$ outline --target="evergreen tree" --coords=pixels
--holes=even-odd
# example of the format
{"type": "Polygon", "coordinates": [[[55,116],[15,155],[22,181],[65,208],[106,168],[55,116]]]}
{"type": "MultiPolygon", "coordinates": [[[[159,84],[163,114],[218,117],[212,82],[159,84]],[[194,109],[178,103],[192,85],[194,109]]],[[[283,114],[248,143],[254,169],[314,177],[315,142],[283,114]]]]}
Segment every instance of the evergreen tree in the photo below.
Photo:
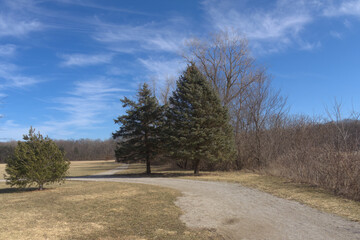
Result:
{"type": "Polygon", "coordinates": [[[8,184],[12,186],[26,187],[35,184],[37,185],[39,190],[43,190],[43,186],[48,183],[60,182],[63,181],[69,168],[70,162],[64,159],[64,152],[62,152],[52,140],[47,137],[44,138],[40,133],[35,134],[35,130],[31,127],[28,135],[24,135],[24,142],[19,141],[15,149],[13,156],[7,161],[5,178],[8,184]]]}
{"type": "Polygon", "coordinates": [[[114,139],[119,139],[115,152],[117,159],[130,160],[146,160],[146,173],[150,175],[151,171],[150,165],[153,159],[160,152],[160,128],[163,117],[163,108],[159,106],[157,99],[151,92],[147,84],[143,84],[137,95],[137,102],[132,101],[127,98],[122,99],[123,107],[129,107],[125,115],[120,116],[114,120],[116,124],[120,124],[120,129],[113,134],[114,139]]]}
{"type": "Polygon", "coordinates": [[[198,174],[201,161],[202,163],[215,166],[219,162],[231,164],[233,162],[236,152],[234,142],[233,130],[230,124],[227,109],[222,105],[218,96],[194,64],[191,64],[177,82],[177,88],[170,99],[170,105],[167,112],[169,135],[170,140],[172,146],[170,152],[171,155],[179,159],[187,159],[191,161],[194,169],[194,174],[198,174]]]}

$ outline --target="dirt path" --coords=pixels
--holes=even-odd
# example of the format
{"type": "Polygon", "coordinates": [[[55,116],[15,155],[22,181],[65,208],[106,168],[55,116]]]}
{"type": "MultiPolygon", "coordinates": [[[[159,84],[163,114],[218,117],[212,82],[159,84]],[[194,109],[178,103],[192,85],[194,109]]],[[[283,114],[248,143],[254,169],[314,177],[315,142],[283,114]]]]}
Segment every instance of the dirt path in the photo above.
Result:
{"type": "Polygon", "coordinates": [[[188,227],[201,228],[214,228],[227,239],[265,239],[278,240],[289,239],[312,239],[317,240],[346,239],[350,240],[355,239],[360,240],[360,223],[352,222],[344,219],[340,217],[324,213],[293,201],[285,200],[257,190],[230,183],[201,181],[167,178],[121,178],[101,177],[102,174],[98,174],[92,178],[78,178],[75,180],[97,181],[126,182],[148,184],[172,188],[182,192],[183,196],[178,198],[176,204],[182,209],[184,213],[181,218],[188,227]]]}

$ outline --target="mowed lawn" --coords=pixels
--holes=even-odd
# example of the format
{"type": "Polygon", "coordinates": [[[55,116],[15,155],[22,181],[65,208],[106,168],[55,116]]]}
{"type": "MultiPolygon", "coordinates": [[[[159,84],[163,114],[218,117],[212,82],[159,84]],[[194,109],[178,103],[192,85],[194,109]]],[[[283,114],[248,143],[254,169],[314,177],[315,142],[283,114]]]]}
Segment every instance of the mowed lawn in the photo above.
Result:
{"type": "MultiPolygon", "coordinates": [[[[102,182],[91,182],[67,181],[60,185],[56,184],[49,186],[43,192],[32,189],[24,191],[11,188],[3,182],[0,183],[0,239],[12,240],[19,239],[124,239],[130,240],[151,239],[223,239],[212,229],[189,229],[178,219],[183,212],[173,203],[180,194],[178,191],[166,188],[137,184],[102,182]]],[[[70,176],[84,176],[108,170],[120,165],[110,161],[100,161],[94,162],[73,162],[70,171],[70,176]]],[[[4,165],[0,165],[0,172],[4,173],[4,165]]]]}

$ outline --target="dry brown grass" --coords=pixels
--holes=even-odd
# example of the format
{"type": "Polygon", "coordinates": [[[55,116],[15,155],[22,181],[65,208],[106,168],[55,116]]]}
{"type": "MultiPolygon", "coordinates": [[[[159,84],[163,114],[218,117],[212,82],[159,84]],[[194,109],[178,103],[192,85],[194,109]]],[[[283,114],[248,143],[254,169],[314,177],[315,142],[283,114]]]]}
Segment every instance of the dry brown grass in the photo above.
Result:
{"type": "Polygon", "coordinates": [[[5,169],[6,164],[4,163],[0,163],[0,179],[4,179],[5,169]]]}
{"type": "Polygon", "coordinates": [[[17,239],[134,239],[221,239],[212,230],[189,230],[179,219],[181,212],[179,208],[175,206],[174,202],[179,193],[170,189],[145,185],[103,182],[67,182],[66,184],[42,191],[19,191],[7,188],[4,183],[0,183],[0,211],[1,215],[0,222],[0,239],[10,240],[17,239]]]}
{"type": "MultiPolygon", "coordinates": [[[[283,178],[250,172],[241,171],[227,172],[200,172],[200,176],[193,176],[192,171],[174,170],[169,170],[169,166],[156,166],[152,168],[154,176],[173,177],[179,177],[189,179],[212,181],[221,181],[239,183],[245,186],[255,188],[279,197],[299,202],[329,213],[339,215],[354,221],[360,222],[360,202],[355,201],[340,197],[335,195],[330,192],[318,187],[312,186],[308,184],[303,184],[295,183],[283,178]]],[[[132,164],[127,171],[122,173],[123,174],[136,175],[144,172],[145,166],[141,164],[132,164]]]]}
{"type": "Polygon", "coordinates": [[[115,168],[120,166],[122,164],[115,162],[115,160],[98,160],[94,161],[71,161],[68,177],[77,177],[96,174],[105,171],[115,169],[115,168]]]}
{"type": "MultiPolygon", "coordinates": [[[[68,177],[77,177],[90,175],[113,169],[120,166],[122,164],[115,162],[115,160],[98,160],[94,161],[71,161],[68,177]]],[[[5,169],[6,164],[1,163],[0,166],[0,179],[4,179],[5,169]]]]}

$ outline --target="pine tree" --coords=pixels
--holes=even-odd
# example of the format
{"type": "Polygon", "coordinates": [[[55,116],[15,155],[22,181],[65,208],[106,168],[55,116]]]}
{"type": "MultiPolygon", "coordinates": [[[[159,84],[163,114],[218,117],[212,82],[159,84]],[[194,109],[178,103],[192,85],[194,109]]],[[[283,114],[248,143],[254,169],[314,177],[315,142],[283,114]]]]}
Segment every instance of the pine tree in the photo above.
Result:
{"type": "Polygon", "coordinates": [[[44,138],[40,133],[35,134],[35,130],[31,127],[28,135],[23,135],[24,142],[19,141],[16,146],[12,157],[7,160],[6,171],[7,175],[5,175],[8,184],[12,186],[25,187],[35,184],[37,185],[39,190],[43,190],[44,185],[48,183],[60,182],[63,181],[69,168],[70,162],[64,159],[64,152],[62,152],[52,140],[47,137],[44,138]]]}
{"type": "Polygon", "coordinates": [[[169,130],[168,134],[172,146],[170,152],[171,155],[179,159],[187,159],[191,161],[194,169],[194,174],[198,174],[201,162],[210,165],[215,165],[218,163],[227,163],[231,164],[234,159],[236,153],[234,141],[233,131],[229,121],[228,113],[226,107],[223,107],[218,96],[194,64],[191,64],[177,82],[177,88],[170,99],[170,105],[167,112],[169,130]]]}
{"type": "Polygon", "coordinates": [[[127,98],[122,99],[123,107],[129,107],[125,115],[120,116],[114,120],[116,124],[120,124],[120,129],[113,134],[113,139],[119,139],[115,153],[117,159],[130,160],[145,160],[146,164],[146,173],[150,175],[151,171],[150,165],[155,156],[159,153],[160,147],[160,128],[163,117],[163,108],[159,106],[158,102],[155,96],[153,96],[147,84],[143,84],[137,95],[137,102],[132,101],[127,98]]]}

